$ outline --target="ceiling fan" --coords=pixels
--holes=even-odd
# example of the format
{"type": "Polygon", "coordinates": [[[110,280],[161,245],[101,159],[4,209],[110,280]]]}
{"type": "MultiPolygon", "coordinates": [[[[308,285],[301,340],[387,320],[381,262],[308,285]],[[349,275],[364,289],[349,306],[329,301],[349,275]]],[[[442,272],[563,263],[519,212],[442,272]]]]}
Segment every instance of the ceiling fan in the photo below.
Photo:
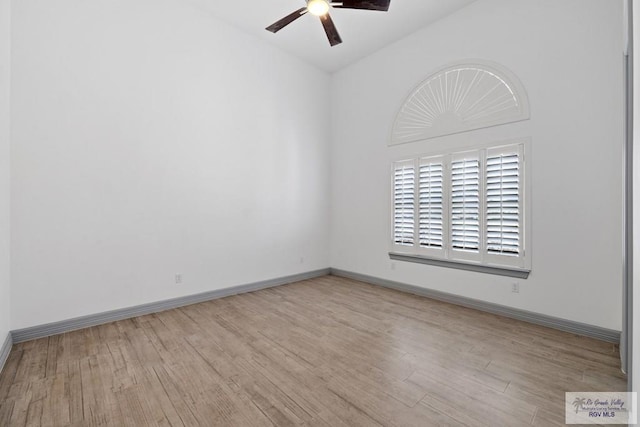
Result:
{"type": "Polygon", "coordinates": [[[265,29],[275,33],[307,13],[314,15],[319,17],[321,21],[330,44],[332,47],[343,42],[329,14],[330,8],[361,9],[379,11],[388,11],[390,0],[346,0],[340,1],[318,0],[306,0],[308,5],[296,11],[278,21],[265,29]]]}

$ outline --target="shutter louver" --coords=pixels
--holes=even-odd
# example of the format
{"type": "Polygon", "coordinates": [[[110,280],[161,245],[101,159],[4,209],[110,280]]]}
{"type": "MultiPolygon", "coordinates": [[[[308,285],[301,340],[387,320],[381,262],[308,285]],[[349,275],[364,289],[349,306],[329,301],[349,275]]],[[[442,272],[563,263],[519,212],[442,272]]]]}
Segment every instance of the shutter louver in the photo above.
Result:
{"type": "Polygon", "coordinates": [[[464,159],[451,162],[451,244],[453,249],[464,250],[478,252],[479,246],[480,229],[479,216],[479,161],[476,159],[464,159]]]}
{"type": "Polygon", "coordinates": [[[487,241],[487,251],[490,253],[508,255],[520,255],[520,163],[518,153],[487,157],[487,175],[486,179],[487,215],[486,219],[487,223],[486,235],[487,241]]]}
{"type": "Polygon", "coordinates": [[[394,243],[401,245],[414,246],[414,220],[415,204],[414,200],[415,192],[415,167],[411,164],[405,163],[403,164],[399,163],[394,168],[394,243]]]}
{"type": "Polygon", "coordinates": [[[420,165],[419,174],[419,241],[420,247],[442,248],[443,244],[443,167],[442,163],[429,163],[420,165]]]}

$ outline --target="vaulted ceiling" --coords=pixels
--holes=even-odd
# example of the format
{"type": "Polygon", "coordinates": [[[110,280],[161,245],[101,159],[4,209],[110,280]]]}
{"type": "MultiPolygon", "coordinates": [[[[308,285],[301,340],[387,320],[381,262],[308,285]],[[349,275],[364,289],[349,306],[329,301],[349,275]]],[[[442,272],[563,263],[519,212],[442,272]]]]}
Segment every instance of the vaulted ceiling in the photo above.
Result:
{"type": "Polygon", "coordinates": [[[213,15],[294,55],[328,72],[334,72],[442,18],[471,3],[476,0],[391,0],[389,12],[343,9],[331,9],[331,16],[343,40],[342,44],[330,47],[319,19],[309,14],[300,18],[276,34],[268,32],[264,28],[281,18],[306,5],[306,0],[258,0],[250,1],[190,0],[196,4],[210,11],[213,15]]]}

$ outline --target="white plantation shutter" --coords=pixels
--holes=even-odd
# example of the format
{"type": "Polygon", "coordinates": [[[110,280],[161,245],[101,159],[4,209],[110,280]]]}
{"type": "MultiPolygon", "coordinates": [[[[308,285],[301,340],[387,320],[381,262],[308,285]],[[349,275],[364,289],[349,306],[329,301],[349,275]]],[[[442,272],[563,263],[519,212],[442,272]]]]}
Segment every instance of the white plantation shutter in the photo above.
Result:
{"type": "Polygon", "coordinates": [[[398,254],[425,260],[444,260],[452,263],[468,264],[516,270],[529,270],[531,265],[530,225],[524,219],[530,209],[529,191],[525,191],[525,141],[506,145],[494,145],[478,149],[404,160],[393,163],[392,173],[393,191],[393,220],[391,250],[398,254]]]}
{"type": "Polygon", "coordinates": [[[419,243],[420,247],[435,248],[443,248],[443,161],[435,161],[432,159],[422,159],[419,168],[419,243]]]}
{"type": "Polygon", "coordinates": [[[415,162],[412,160],[408,161],[398,162],[394,164],[394,190],[393,233],[393,240],[395,244],[412,246],[414,245],[415,185],[415,162]]]}
{"type": "Polygon", "coordinates": [[[488,253],[507,255],[519,255],[522,249],[521,244],[521,175],[520,171],[521,157],[518,151],[496,154],[488,154],[486,164],[486,245],[488,253]]]}
{"type": "Polygon", "coordinates": [[[453,249],[478,252],[480,244],[480,166],[478,158],[463,158],[451,161],[451,245],[453,249]]]}

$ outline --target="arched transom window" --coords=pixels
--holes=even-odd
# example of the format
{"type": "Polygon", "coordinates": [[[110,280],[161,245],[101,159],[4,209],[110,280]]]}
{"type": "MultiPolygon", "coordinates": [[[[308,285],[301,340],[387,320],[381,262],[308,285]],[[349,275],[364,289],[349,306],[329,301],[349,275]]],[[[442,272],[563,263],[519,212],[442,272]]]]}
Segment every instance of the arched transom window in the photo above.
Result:
{"type": "Polygon", "coordinates": [[[431,75],[417,87],[405,101],[397,115],[392,132],[390,145],[400,144],[524,120],[529,119],[529,105],[525,90],[514,75],[498,64],[472,63],[460,63],[440,69],[431,75]]]}

